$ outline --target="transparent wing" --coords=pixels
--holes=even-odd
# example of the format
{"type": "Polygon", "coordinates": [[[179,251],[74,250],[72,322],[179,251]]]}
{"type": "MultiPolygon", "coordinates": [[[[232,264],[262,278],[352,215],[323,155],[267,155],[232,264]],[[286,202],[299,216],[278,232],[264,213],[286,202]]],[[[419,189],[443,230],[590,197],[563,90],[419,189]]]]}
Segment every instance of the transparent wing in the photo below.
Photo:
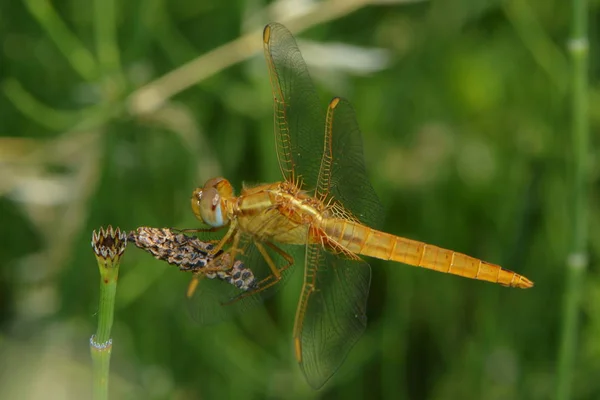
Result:
{"type": "Polygon", "coordinates": [[[322,158],[318,183],[317,195],[327,199],[332,198],[361,222],[373,228],[380,228],[383,216],[383,208],[368,178],[365,165],[362,137],[356,118],[354,110],[347,100],[335,97],[330,103],[327,112],[327,120],[325,132],[325,150],[322,158]]]}
{"type": "Polygon", "coordinates": [[[280,168],[285,179],[292,182],[300,180],[303,184],[303,189],[310,191],[316,187],[323,146],[323,138],[324,116],[317,93],[295,40],[289,31],[281,25],[276,23],[271,23],[265,27],[263,34],[264,52],[269,72],[274,100],[274,120],[277,152],[280,168]]]}
{"type": "MultiPolygon", "coordinates": [[[[217,278],[212,279],[204,278],[199,282],[198,286],[192,296],[187,302],[191,316],[197,322],[204,325],[213,324],[229,318],[237,314],[248,312],[253,307],[260,304],[266,299],[270,297],[284,285],[291,272],[293,266],[281,254],[270,247],[262,245],[277,268],[282,270],[281,280],[267,289],[258,291],[251,295],[245,296],[251,292],[239,289],[232,284],[217,278]]],[[[250,236],[244,234],[239,246],[245,252],[235,258],[244,263],[244,267],[251,270],[257,282],[264,282],[259,289],[271,282],[268,278],[272,273],[263,255],[258,249],[250,236]]],[[[287,251],[283,247],[278,245],[279,250],[287,251]]]]}
{"type": "Polygon", "coordinates": [[[365,330],[367,321],[366,310],[371,274],[370,266],[363,261],[346,259],[323,251],[319,245],[307,245],[304,284],[296,316],[294,331],[294,341],[297,360],[310,385],[316,389],[322,387],[340,366],[350,350],[365,330]]]}
{"type": "MultiPolygon", "coordinates": [[[[382,207],[367,177],[364,159],[361,134],[352,108],[346,101],[336,98],[330,103],[326,121],[320,111],[319,100],[301,55],[291,34],[282,25],[270,24],[265,28],[263,36],[265,53],[273,90],[275,114],[275,129],[278,157],[283,176],[290,181],[302,180],[304,189],[311,193],[312,188],[319,199],[325,201],[333,200],[333,214],[339,217],[355,218],[372,227],[378,227],[382,216],[382,207]]],[[[315,388],[321,387],[337,369],[366,327],[366,305],[370,281],[370,267],[362,261],[346,259],[324,252],[318,244],[307,245],[305,261],[305,280],[296,316],[294,339],[297,358],[308,381],[315,388]]]]}
{"type": "MultiPolygon", "coordinates": [[[[307,246],[305,261],[305,280],[297,312],[294,336],[297,358],[308,381],[315,388],[321,387],[335,372],[366,328],[366,307],[370,283],[370,266],[362,260],[345,258],[324,251],[319,244],[307,246]]],[[[325,128],[324,145],[316,187],[316,196],[324,202],[334,199],[332,210],[335,216],[341,218],[354,218],[372,227],[378,227],[382,218],[382,206],[368,178],[365,166],[361,133],[353,109],[347,101],[335,97],[328,106],[325,128]]]]}

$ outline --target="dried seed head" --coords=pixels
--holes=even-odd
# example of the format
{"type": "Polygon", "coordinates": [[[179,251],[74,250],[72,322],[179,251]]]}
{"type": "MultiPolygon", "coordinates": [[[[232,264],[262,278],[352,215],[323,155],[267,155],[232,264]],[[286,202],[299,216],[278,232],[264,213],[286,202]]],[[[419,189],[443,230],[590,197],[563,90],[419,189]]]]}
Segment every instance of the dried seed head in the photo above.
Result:
{"type": "Polygon", "coordinates": [[[165,228],[140,227],[129,234],[129,240],[138,247],[150,253],[157,259],[168,262],[170,264],[178,266],[180,270],[196,272],[206,266],[211,259],[209,253],[213,246],[196,238],[173,232],[171,229],[165,228]]]}
{"type": "Polygon", "coordinates": [[[256,287],[256,282],[253,272],[239,260],[232,261],[229,253],[219,252],[213,257],[210,253],[214,246],[209,243],[204,242],[195,237],[187,236],[167,228],[141,227],[129,233],[129,241],[133,243],[138,247],[150,253],[157,259],[168,262],[170,264],[178,266],[181,271],[185,271],[203,274],[206,278],[223,280],[245,291],[256,287]],[[210,269],[206,269],[207,265],[210,269]]]}
{"type": "Polygon", "coordinates": [[[118,264],[125,250],[127,242],[127,235],[118,228],[114,229],[109,224],[108,229],[100,228],[99,232],[94,231],[93,234],[91,244],[99,264],[105,267],[110,267],[118,264]]]}

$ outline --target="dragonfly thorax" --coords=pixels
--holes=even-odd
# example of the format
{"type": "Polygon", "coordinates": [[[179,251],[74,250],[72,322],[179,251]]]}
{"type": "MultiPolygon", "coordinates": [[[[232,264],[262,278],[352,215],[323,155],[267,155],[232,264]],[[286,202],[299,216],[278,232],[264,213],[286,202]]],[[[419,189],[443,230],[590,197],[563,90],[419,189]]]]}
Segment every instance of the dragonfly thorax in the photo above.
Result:
{"type": "Polygon", "coordinates": [[[196,188],[192,194],[191,203],[192,210],[197,218],[206,224],[215,227],[221,227],[229,224],[229,218],[226,207],[226,201],[233,197],[233,189],[228,180],[219,177],[208,180],[202,188],[196,188]]]}

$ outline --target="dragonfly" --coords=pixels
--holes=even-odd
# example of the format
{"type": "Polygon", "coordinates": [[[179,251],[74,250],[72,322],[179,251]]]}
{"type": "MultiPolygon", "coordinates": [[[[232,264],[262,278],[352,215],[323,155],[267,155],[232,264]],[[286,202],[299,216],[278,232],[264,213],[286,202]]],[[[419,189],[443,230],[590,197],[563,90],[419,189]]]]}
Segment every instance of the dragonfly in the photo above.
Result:
{"type": "Polygon", "coordinates": [[[464,254],[377,230],[382,220],[383,208],[367,176],[361,134],[353,108],[347,100],[337,97],[332,99],[326,109],[319,106],[319,98],[294,37],[284,26],[272,22],[263,30],[263,46],[273,94],[276,153],[282,177],[280,182],[243,187],[237,197],[230,182],[222,177],[212,178],[192,192],[191,207],[196,217],[208,226],[207,231],[222,233],[211,251],[228,255],[229,260],[242,260],[256,275],[257,283],[255,288],[241,292],[231,300],[222,303],[224,308],[251,304],[269,295],[277,285],[284,281],[291,266],[304,262],[303,283],[295,317],[293,343],[295,357],[309,384],[317,389],[323,386],[338,369],[353,346],[366,329],[366,310],[372,270],[362,256],[387,260],[516,288],[531,288],[534,282],[519,274],[496,265],[464,254]],[[293,257],[290,248],[301,248],[304,257],[293,257]]]}

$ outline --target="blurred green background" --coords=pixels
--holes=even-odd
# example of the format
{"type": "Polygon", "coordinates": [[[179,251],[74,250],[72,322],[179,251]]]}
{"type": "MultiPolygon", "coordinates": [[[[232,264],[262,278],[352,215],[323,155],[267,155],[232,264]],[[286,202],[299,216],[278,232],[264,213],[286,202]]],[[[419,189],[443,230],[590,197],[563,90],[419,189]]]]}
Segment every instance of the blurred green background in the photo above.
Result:
{"type": "MultiPolygon", "coordinates": [[[[140,226],[199,228],[189,206],[190,193],[210,176],[223,175],[235,185],[280,180],[274,150],[272,103],[267,70],[261,51],[260,29],[269,21],[280,21],[294,32],[325,106],[333,95],[345,96],[354,104],[364,137],[367,169],[384,206],[386,231],[470,254],[524,274],[537,284],[532,290],[519,290],[374,260],[368,329],[333,379],[318,393],[308,387],[294,359],[291,334],[302,271],[262,307],[217,326],[201,327],[191,320],[183,300],[189,276],[131,246],[123,258],[117,297],[110,387],[113,398],[157,399],[240,398],[547,399],[555,392],[566,260],[570,244],[570,130],[569,63],[566,48],[571,28],[569,1],[379,1],[370,6],[362,2],[133,0],[129,1],[23,0],[0,3],[0,255],[0,398],[82,399],[90,396],[91,376],[88,340],[96,328],[99,276],[90,244],[92,230],[111,224],[127,230],[140,226]]],[[[573,394],[578,399],[600,398],[600,279],[596,268],[590,268],[582,293],[584,307],[574,370],[573,394]]],[[[593,262],[600,239],[597,191],[592,191],[590,221],[593,262]]],[[[592,67],[591,131],[600,123],[596,79],[598,68],[592,67]]],[[[590,5],[590,20],[598,17],[598,1],[590,5]]],[[[593,163],[591,180],[597,182],[598,169],[593,163]]],[[[599,34],[592,25],[591,44],[599,34]]]]}

